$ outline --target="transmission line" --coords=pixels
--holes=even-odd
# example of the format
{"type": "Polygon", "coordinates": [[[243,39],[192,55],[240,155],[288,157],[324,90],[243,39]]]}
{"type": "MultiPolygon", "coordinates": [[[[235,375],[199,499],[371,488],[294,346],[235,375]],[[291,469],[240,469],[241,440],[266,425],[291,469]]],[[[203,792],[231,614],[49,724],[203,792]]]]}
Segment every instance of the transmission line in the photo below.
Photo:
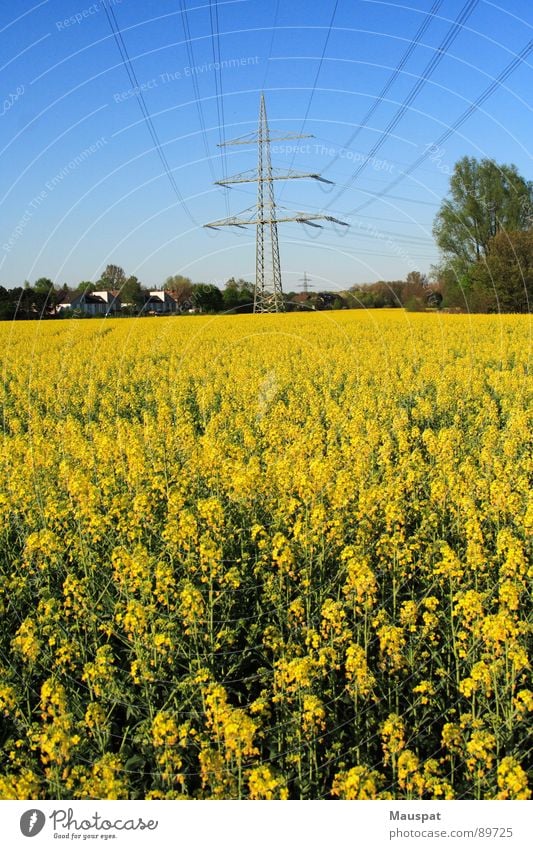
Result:
{"type": "Polygon", "coordinates": [[[112,33],[120,54],[122,62],[126,70],[147,127],[149,131],[156,150],[172,188],[180,204],[188,217],[195,226],[200,226],[190,211],[180,191],[170,167],[149,112],[130,57],[113,10],[109,5],[108,0],[101,0],[112,33]]]}
{"type": "MultiPolygon", "coordinates": [[[[398,219],[384,218],[381,216],[366,216],[351,225],[357,234],[365,238],[379,236],[388,236],[393,237],[395,242],[402,243],[414,243],[427,244],[433,241],[430,235],[408,237],[410,236],[394,231],[384,230],[380,227],[379,232],[375,227],[372,231],[367,225],[366,231],[361,225],[370,220],[380,221],[380,223],[387,222],[398,224],[404,224],[409,223],[404,220],[398,219]]],[[[298,209],[293,203],[289,205],[286,202],[283,206],[277,205],[278,210],[282,209],[297,215],[298,209]]],[[[305,205],[313,210],[321,211],[323,207],[307,202],[305,205]]],[[[234,191],[242,192],[248,196],[251,194],[248,191],[234,187],[234,191]]],[[[338,211],[332,210],[334,215],[341,215],[342,213],[338,211]]],[[[414,199],[404,198],[395,198],[407,201],[414,199]]],[[[252,223],[252,218],[251,216],[248,223],[252,223]]],[[[254,208],[249,208],[251,214],[254,208]]],[[[438,204],[430,204],[435,206],[438,204]]]]}
{"type": "MultiPolygon", "coordinates": [[[[354,142],[360,133],[368,124],[368,122],[388,93],[414,51],[419,44],[434,17],[438,13],[443,0],[435,0],[432,7],[427,13],[417,31],[393,72],[385,84],[378,96],[368,110],[360,123],[345,144],[344,149],[349,148],[354,142]]],[[[324,174],[337,162],[340,157],[340,152],[334,157],[323,170],[324,174]]]]}
{"type": "Polygon", "coordinates": [[[372,198],[352,210],[346,215],[352,215],[356,214],[377,200],[385,196],[404,179],[415,171],[431,154],[434,149],[439,147],[466,122],[471,115],[494,93],[526,58],[533,49],[533,40],[530,40],[518,55],[504,68],[500,74],[457,119],[436,141],[429,145],[426,151],[422,154],[404,171],[394,180],[372,198]]]}
{"type": "Polygon", "coordinates": [[[313,84],[306,111],[300,129],[300,133],[303,133],[304,128],[307,121],[314,96],[325,57],[326,52],[338,7],[339,0],[335,0],[334,7],[331,16],[326,37],[313,84]]]}
{"type": "Polygon", "coordinates": [[[266,82],[270,66],[269,61],[272,51],[278,20],[279,14],[280,0],[276,0],[276,5],[273,24],[272,27],[270,42],[268,53],[267,61],[263,80],[262,89],[264,91],[266,87],[266,82]]]}
{"type": "Polygon", "coordinates": [[[180,4],[183,28],[186,44],[188,60],[192,71],[191,76],[198,117],[202,134],[207,163],[210,170],[213,181],[216,179],[215,172],[210,152],[206,128],[197,76],[194,71],[195,65],[194,49],[190,30],[186,0],[180,0],[180,4]]]}
{"type": "MultiPolygon", "coordinates": [[[[209,5],[211,33],[211,41],[214,67],[216,102],[219,137],[219,146],[221,150],[221,165],[223,178],[227,177],[227,164],[225,146],[225,125],[224,102],[222,83],[220,40],[218,9],[218,0],[210,0],[209,5]]],[[[227,214],[229,217],[229,200],[227,188],[224,193],[227,214]]]]}
{"type": "MultiPolygon", "coordinates": [[[[306,110],[299,132],[302,134],[304,130],[310,111],[318,81],[321,71],[334,22],[338,8],[339,0],[335,0],[323,48],[315,76],[306,110]]],[[[293,167],[296,155],[296,151],[293,151],[292,157],[289,166],[289,171],[293,167]]],[[[283,188],[280,194],[280,200],[283,193],[283,188]]]]}
{"type": "Polygon", "coordinates": [[[356,181],[369,162],[381,148],[399,123],[409,108],[458,36],[460,31],[478,4],[479,0],[467,0],[458,16],[446,34],[443,40],[427,64],[423,72],[397,110],[395,114],[377,140],[366,157],[361,163],[345,186],[336,195],[325,208],[327,209],[341,197],[356,181]]]}

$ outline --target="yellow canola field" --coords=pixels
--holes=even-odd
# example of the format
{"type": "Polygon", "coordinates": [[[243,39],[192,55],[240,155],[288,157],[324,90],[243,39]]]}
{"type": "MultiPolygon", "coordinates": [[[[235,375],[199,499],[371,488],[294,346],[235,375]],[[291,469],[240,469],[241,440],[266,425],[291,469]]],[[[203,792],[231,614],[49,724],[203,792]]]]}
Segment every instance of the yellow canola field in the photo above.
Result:
{"type": "Polygon", "coordinates": [[[530,318],[526,316],[462,316],[375,310],[307,314],[1,323],[2,423],[0,634],[0,798],[224,798],[228,799],[527,798],[526,731],[533,695],[528,688],[528,539],[533,521],[528,478],[531,468],[530,318]]]}

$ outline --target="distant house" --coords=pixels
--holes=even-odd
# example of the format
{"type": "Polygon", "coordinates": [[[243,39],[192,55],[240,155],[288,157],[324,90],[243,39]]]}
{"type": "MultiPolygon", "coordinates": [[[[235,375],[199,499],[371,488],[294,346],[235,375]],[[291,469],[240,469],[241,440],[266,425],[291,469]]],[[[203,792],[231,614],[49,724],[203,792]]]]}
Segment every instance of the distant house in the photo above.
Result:
{"type": "Polygon", "coordinates": [[[100,291],[91,293],[87,292],[70,294],[64,295],[57,307],[57,313],[59,314],[67,310],[93,316],[108,316],[120,312],[121,304],[120,293],[117,291],[100,291]]]}
{"type": "Polygon", "coordinates": [[[143,307],[143,313],[162,315],[176,313],[178,308],[176,300],[168,291],[160,290],[157,290],[146,293],[145,300],[143,307]]]}
{"type": "Polygon", "coordinates": [[[117,290],[105,290],[103,291],[95,291],[91,296],[102,298],[108,307],[107,314],[116,313],[120,312],[122,305],[120,292],[117,290]]]}

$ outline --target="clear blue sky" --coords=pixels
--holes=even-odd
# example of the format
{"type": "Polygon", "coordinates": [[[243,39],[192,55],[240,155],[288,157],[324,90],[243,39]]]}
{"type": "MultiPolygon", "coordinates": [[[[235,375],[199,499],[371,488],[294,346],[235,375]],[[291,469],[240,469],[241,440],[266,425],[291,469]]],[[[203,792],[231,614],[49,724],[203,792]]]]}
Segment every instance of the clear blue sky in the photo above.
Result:
{"type": "Polygon", "coordinates": [[[158,286],[171,274],[181,273],[200,281],[220,283],[232,275],[253,279],[255,266],[254,230],[207,231],[198,225],[239,212],[255,203],[254,184],[226,191],[211,184],[216,177],[254,167],[254,149],[229,147],[225,164],[216,143],[255,130],[260,91],[264,89],[272,130],[313,133],[314,138],[300,141],[296,151],[282,147],[272,155],[274,166],[322,172],[338,185],[327,192],[313,180],[276,184],[280,204],[290,210],[329,211],[352,224],[342,235],[329,225],[319,232],[295,223],[279,227],[284,289],[296,289],[305,270],[319,287],[333,289],[360,282],[401,278],[414,267],[426,272],[438,256],[430,231],[455,161],[465,155],[493,158],[502,163],[515,163],[523,175],[531,179],[531,140],[533,133],[531,102],[533,53],[442,148],[386,195],[353,215],[358,206],[384,189],[450,125],[533,37],[533,10],[530,0],[479,1],[461,31],[387,140],[349,188],[337,198],[413,87],[464,5],[464,0],[445,0],[382,103],[352,145],[346,144],[397,65],[432,4],[432,0],[340,0],[329,32],[335,1],[186,0],[195,71],[191,72],[179,1],[110,0],[155,127],[180,192],[196,225],[178,200],[156,152],[100,0],[21,0],[0,5],[1,78],[0,285],[11,286],[46,275],[59,284],[96,279],[109,261],[120,265],[147,285],[158,286]],[[217,75],[209,66],[219,47],[223,64],[218,95],[217,75]],[[197,81],[206,133],[203,137],[192,75],[197,81]],[[211,21],[217,10],[220,38],[212,39],[211,21]]]}

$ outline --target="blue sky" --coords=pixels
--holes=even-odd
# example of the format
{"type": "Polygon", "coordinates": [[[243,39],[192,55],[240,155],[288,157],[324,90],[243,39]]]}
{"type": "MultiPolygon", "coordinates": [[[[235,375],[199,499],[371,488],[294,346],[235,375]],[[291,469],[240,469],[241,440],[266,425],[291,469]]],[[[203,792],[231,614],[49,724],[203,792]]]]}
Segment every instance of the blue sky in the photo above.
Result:
{"type": "Polygon", "coordinates": [[[464,5],[464,0],[445,0],[388,93],[352,144],[348,142],[389,78],[432,5],[432,0],[339,0],[330,32],[334,0],[319,3],[267,0],[200,0],[147,2],[110,0],[156,131],[186,208],[178,199],[159,158],[110,29],[101,0],[22,0],[0,8],[1,78],[0,285],[12,286],[47,275],[58,284],[97,279],[108,262],[118,263],[148,286],[159,286],[169,274],[185,274],[197,281],[221,283],[231,275],[253,279],[255,266],[254,230],[204,230],[202,223],[239,213],[255,203],[254,184],[226,190],[213,185],[213,179],[254,167],[255,149],[229,146],[224,160],[217,143],[256,129],[260,90],[264,90],[272,132],[309,132],[314,138],[278,144],[272,156],[275,167],[325,173],[337,186],[325,188],[314,181],[295,180],[275,185],[283,215],[299,210],[331,213],[351,223],[345,232],[329,225],[317,231],[295,223],[279,226],[284,290],[296,289],[305,270],[318,288],[333,289],[367,281],[402,278],[414,267],[426,272],[439,257],[430,230],[456,160],[464,155],[493,158],[502,163],[514,163],[525,177],[532,179],[531,55],[438,151],[384,196],[376,198],[469,106],[533,36],[533,11],[529,0],[479,0],[459,34],[384,144],[344,192],[338,193],[350,180],[416,83],[464,5]],[[194,71],[185,40],[181,5],[186,5],[194,71]],[[210,64],[220,55],[223,65],[219,81],[210,64]],[[218,13],[219,39],[213,38],[211,23],[218,13]],[[206,132],[203,136],[194,80],[206,132]],[[355,215],[356,208],[369,199],[373,201],[355,215]]]}

